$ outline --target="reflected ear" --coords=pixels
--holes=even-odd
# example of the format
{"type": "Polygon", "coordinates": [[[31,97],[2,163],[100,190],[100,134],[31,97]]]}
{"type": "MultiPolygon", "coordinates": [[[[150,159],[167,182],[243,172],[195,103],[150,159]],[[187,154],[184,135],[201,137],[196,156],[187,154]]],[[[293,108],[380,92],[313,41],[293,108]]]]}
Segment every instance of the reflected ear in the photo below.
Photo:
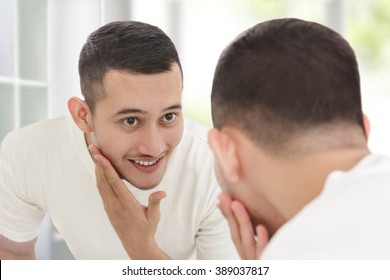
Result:
{"type": "Polygon", "coordinates": [[[371,128],[370,121],[367,115],[363,112],[363,123],[367,139],[369,138],[371,128]]]}
{"type": "Polygon", "coordinates": [[[240,179],[239,164],[239,159],[237,155],[237,144],[234,140],[230,135],[214,128],[209,131],[208,136],[208,141],[211,148],[214,154],[215,159],[223,174],[226,179],[231,182],[236,182],[240,179]]]}
{"type": "Polygon", "coordinates": [[[89,133],[93,131],[92,126],[92,122],[91,113],[87,104],[85,101],[79,98],[75,97],[71,97],[68,102],[68,109],[71,115],[73,120],[78,127],[85,133],[89,133]]]}

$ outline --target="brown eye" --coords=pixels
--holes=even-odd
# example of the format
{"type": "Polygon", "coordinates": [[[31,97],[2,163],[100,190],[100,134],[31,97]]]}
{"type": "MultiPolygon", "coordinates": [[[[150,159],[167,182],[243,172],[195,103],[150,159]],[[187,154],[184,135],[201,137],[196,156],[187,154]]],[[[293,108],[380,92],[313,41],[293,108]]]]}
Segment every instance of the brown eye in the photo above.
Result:
{"type": "Polygon", "coordinates": [[[135,118],[128,118],[124,120],[124,124],[128,125],[129,126],[134,126],[139,124],[139,121],[135,118]]]}
{"type": "Polygon", "coordinates": [[[163,120],[165,122],[172,122],[176,119],[177,115],[178,114],[171,113],[167,113],[169,114],[164,115],[163,120]]]}

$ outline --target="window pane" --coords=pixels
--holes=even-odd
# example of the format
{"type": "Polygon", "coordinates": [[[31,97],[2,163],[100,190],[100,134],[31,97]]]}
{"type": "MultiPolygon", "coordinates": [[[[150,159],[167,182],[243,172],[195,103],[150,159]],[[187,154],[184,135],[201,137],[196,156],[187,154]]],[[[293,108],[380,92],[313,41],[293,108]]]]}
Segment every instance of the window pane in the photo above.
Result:
{"type": "Polygon", "coordinates": [[[20,89],[20,103],[21,123],[21,127],[47,118],[48,111],[47,106],[47,89],[44,87],[40,87],[22,86],[20,89]]]}
{"type": "Polygon", "coordinates": [[[32,1],[28,0],[21,0],[18,2],[19,40],[19,68],[20,76],[22,79],[42,81],[46,82],[46,64],[47,42],[46,38],[47,34],[46,19],[46,0],[36,0],[32,1]]]}
{"type": "Polygon", "coordinates": [[[12,4],[12,0],[1,0],[0,3],[0,47],[1,45],[0,54],[0,76],[12,77],[14,69],[13,66],[13,26],[12,11],[13,9],[12,4]]]}
{"type": "Polygon", "coordinates": [[[0,84],[0,141],[3,141],[2,140],[6,134],[14,129],[14,100],[13,85],[5,84],[0,84]]]}

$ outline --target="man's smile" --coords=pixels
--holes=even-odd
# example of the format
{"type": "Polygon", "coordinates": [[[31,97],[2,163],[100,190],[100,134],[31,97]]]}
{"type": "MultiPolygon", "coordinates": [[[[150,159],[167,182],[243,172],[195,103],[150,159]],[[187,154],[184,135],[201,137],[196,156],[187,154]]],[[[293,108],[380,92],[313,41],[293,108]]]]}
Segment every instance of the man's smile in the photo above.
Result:
{"type": "Polygon", "coordinates": [[[151,173],[158,169],[162,162],[165,157],[165,155],[157,159],[151,160],[145,160],[147,159],[141,160],[133,160],[129,159],[128,161],[135,167],[139,170],[146,173],[151,173]]]}
{"type": "Polygon", "coordinates": [[[150,161],[139,161],[135,160],[134,162],[140,165],[145,166],[149,166],[154,165],[157,161],[158,160],[150,161]]]}

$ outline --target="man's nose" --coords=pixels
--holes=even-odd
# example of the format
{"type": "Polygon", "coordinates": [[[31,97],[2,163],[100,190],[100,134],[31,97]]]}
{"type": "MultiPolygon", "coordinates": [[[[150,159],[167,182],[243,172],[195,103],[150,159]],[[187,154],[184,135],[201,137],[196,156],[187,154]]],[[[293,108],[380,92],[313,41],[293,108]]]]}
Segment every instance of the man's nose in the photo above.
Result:
{"type": "Polygon", "coordinates": [[[141,134],[139,135],[140,137],[138,148],[138,152],[142,154],[157,158],[163,153],[166,148],[166,145],[163,139],[163,132],[161,128],[160,128],[156,125],[150,125],[144,127],[141,134]]]}

